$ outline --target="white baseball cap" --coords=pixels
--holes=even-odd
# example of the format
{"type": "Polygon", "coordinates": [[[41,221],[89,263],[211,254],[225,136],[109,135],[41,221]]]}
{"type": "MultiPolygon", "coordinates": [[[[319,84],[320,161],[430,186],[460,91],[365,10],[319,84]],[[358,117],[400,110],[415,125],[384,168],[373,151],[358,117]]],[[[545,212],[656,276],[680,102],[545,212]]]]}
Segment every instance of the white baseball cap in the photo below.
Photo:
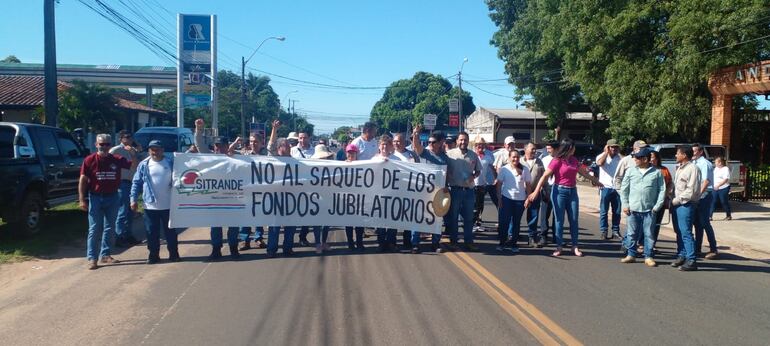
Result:
{"type": "Polygon", "coordinates": [[[512,136],[507,136],[504,140],[504,145],[508,145],[510,143],[515,143],[515,138],[512,136]]]}

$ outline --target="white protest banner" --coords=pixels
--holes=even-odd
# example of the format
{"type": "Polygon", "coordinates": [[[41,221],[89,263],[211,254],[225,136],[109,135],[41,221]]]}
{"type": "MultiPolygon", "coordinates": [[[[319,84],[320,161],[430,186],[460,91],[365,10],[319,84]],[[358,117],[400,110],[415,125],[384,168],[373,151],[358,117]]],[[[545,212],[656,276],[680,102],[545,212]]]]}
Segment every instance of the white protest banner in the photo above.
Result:
{"type": "Polygon", "coordinates": [[[434,214],[433,197],[445,184],[445,174],[441,168],[435,165],[376,160],[348,162],[327,160],[296,159],[289,157],[250,156],[229,156],[210,154],[187,154],[175,153],[170,218],[172,227],[233,226],[237,227],[262,225],[275,226],[356,226],[404,229],[437,234],[441,232],[442,218],[434,214]]]}

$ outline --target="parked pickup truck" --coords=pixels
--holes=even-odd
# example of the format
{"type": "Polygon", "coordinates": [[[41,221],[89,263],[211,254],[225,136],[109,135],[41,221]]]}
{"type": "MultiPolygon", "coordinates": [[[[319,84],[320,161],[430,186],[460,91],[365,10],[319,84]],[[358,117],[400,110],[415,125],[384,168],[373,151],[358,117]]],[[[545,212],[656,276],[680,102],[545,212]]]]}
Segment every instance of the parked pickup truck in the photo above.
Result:
{"type": "Polygon", "coordinates": [[[30,235],[39,231],[45,209],[77,200],[80,168],[84,157],[89,153],[70,134],[59,128],[33,124],[22,123],[0,122],[0,218],[11,225],[11,230],[21,235],[30,235]]]}
{"type": "MultiPolygon", "coordinates": [[[[730,193],[739,195],[744,198],[746,182],[746,167],[739,161],[730,161],[728,152],[725,146],[719,145],[703,145],[706,158],[713,162],[716,157],[721,156],[725,159],[730,171],[730,193]]],[[[676,164],[675,156],[678,146],[683,145],[691,145],[689,144],[667,143],[649,145],[655,150],[659,152],[662,160],[662,164],[666,167],[673,173],[675,172],[676,164]]]]}

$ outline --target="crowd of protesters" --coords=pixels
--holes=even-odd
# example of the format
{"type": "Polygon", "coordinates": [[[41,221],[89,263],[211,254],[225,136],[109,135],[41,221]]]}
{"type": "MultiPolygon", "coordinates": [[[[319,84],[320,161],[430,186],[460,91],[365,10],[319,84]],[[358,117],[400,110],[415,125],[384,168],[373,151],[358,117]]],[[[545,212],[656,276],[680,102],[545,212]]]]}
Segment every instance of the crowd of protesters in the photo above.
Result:
{"type": "MultiPolygon", "coordinates": [[[[405,134],[377,136],[377,126],[370,122],[365,124],[360,136],[343,145],[335,155],[324,142],[311,146],[309,133],[292,131],[286,139],[276,136],[281,121],[275,120],[267,144],[261,134],[252,134],[245,144],[240,137],[230,143],[223,137],[214,137],[211,146],[206,143],[203,119],[195,121],[195,142],[188,152],[205,154],[283,156],[301,159],[334,159],[347,162],[363,160],[388,160],[437,165],[446,172],[446,187],[441,191],[451,196],[451,204],[443,220],[448,243],[441,244],[442,235],[422,233],[419,229],[402,230],[402,247],[398,246],[398,229],[375,228],[378,252],[405,250],[420,254],[422,239],[430,239],[429,251],[440,252],[457,250],[478,251],[474,234],[486,230],[482,218],[487,195],[497,209],[497,252],[518,253],[522,219],[527,231],[527,248],[548,247],[548,232],[552,230],[553,256],[563,256],[565,219],[569,228],[571,253],[578,257],[584,256],[579,240],[579,199],[576,175],[581,174],[599,189],[599,237],[603,240],[619,239],[624,253],[621,263],[634,263],[641,252],[647,266],[656,267],[657,240],[665,209],[669,210],[677,242],[676,258],[671,264],[683,271],[696,270],[704,233],[709,241],[709,251],[703,258],[714,259],[718,256],[716,239],[711,220],[716,200],[721,201],[729,221],[729,172],[722,157],[716,159],[716,167],[703,157],[703,147],[697,144],[678,147],[676,154],[677,169],[672,172],[662,165],[660,155],[641,140],[634,141],[632,154],[622,156],[617,141],[610,139],[596,159],[599,174],[592,174],[575,158],[575,144],[569,139],[545,144],[543,153],[539,154],[535,143],[527,143],[522,153],[518,151],[513,136],[506,137],[502,148],[493,153],[481,137],[471,138],[465,131],[451,138],[441,131],[431,131],[425,147],[420,139],[421,129],[418,125],[411,134],[411,147],[405,134]],[[621,235],[621,217],[627,218],[625,235],[621,235]]],[[[140,161],[130,133],[121,131],[119,145],[113,147],[110,134],[96,135],[96,152],[85,159],[81,168],[79,206],[88,213],[89,225],[87,247],[88,269],[97,269],[98,265],[120,263],[110,255],[114,232],[116,246],[125,247],[139,244],[131,232],[131,222],[141,197],[149,253],[147,264],[160,262],[160,235],[165,237],[170,261],[180,261],[176,230],[169,228],[173,162],[173,156],[165,153],[159,140],[149,141],[147,158],[140,161]],[[100,253],[96,254],[96,240],[101,236],[100,253]]],[[[266,240],[264,227],[211,226],[210,231],[211,251],[209,261],[222,258],[223,234],[225,227],[230,258],[238,259],[241,251],[252,250],[252,238],[257,249],[266,248],[267,257],[277,257],[280,234],[283,229],[282,256],[294,256],[294,234],[298,232],[299,246],[311,246],[307,238],[312,230],[317,255],[331,250],[328,225],[306,226],[268,225],[266,240]]],[[[348,248],[352,251],[365,251],[364,238],[370,234],[358,224],[345,227],[348,248]]]]}

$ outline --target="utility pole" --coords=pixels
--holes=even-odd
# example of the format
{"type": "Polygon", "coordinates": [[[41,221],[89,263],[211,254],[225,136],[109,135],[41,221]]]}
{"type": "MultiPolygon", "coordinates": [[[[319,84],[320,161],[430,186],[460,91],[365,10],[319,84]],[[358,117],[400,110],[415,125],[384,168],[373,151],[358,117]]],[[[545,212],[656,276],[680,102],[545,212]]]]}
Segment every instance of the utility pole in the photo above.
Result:
{"type": "Polygon", "coordinates": [[[246,138],[244,133],[245,125],[245,109],[247,101],[247,95],[245,77],[245,70],[246,62],[245,57],[242,56],[242,60],[241,81],[242,82],[241,87],[242,94],[241,107],[241,124],[239,133],[240,133],[241,138],[246,138]]]}
{"type": "Polygon", "coordinates": [[[57,82],[56,42],[55,37],[55,0],[45,0],[44,7],[44,83],[45,99],[44,103],[45,113],[45,124],[56,127],[58,122],[58,105],[57,82]]]}
{"type": "Polygon", "coordinates": [[[266,41],[273,39],[279,41],[284,41],[286,37],[280,36],[273,37],[269,37],[264,39],[251,54],[248,59],[242,56],[242,64],[241,79],[242,85],[241,120],[241,128],[239,132],[242,138],[246,138],[245,133],[245,109],[247,100],[247,96],[245,76],[245,67],[248,62],[257,52],[266,41]]]}
{"type": "Polygon", "coordinates": [[[462,98],[462,69],[461,69],[458,74],[458,79],[459,77],[458,84],[458,108],[459,128],[459,132],[463,131],[463,113],[462,103],[463,105],[462,98]]]}

